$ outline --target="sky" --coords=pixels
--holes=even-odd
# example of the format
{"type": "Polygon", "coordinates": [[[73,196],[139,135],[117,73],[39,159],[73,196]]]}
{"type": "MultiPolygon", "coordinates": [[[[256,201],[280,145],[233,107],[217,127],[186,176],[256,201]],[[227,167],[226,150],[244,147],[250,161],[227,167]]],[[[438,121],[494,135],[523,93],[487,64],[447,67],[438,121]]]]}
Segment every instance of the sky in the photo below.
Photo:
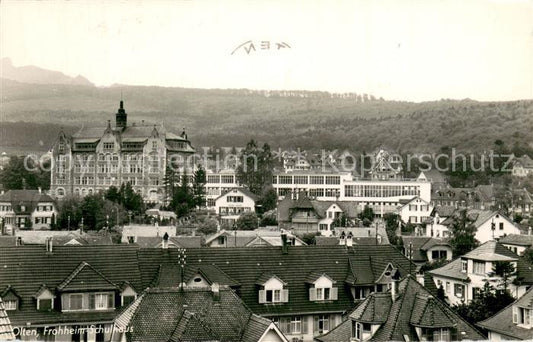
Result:
{"type": "Polygon", "coordinates": [[[441,0],[259,1],[255,0],[197,1],[32,1],[1,1],[0,6],[0,58],[9,57],[15,66],[32,65],[63,72],[70,76],[82,75],[98,86],[108,86],[113,84],[148,85],[208,88],[290,89],[367,93],[390,100],[423,101],[444,99],[508,100],[533,98],[533,0],[441,0]]]}

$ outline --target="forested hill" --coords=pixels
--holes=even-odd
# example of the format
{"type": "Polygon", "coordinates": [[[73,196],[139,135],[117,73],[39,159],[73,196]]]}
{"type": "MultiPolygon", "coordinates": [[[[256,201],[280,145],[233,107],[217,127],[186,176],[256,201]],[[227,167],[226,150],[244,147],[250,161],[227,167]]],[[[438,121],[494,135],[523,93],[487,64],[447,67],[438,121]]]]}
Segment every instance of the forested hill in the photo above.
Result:
{"type": "Polygon", "coordinates": [[[43,151],[49,148],[61,126],[71,132],[83,125],[105,125],[108,120],[114,118],[122,92],[129,121],[163,123],[180,133],[184,126],[195,146],[243,146],[250,138],[269,143],[275,147],[328,148],[348,148],[358,151],[368,151],[382,145],[404,151],[433,152],[444,146],[456,147],[460,149],[481,151],[491,148],[495,140],[500,139],[510,146],[516,143],[525,145],[533,143],[533,100],[502,102],[478,102],[471,100],[447,100],[419,103],[388,101],[364,94],[332,94],[324,92],[294,91],[270,91],[169,88],[118,85],[104,88],[83,85],[29,84],[3,79],[0,128],[0,148],[9,151],[43,151]]]}

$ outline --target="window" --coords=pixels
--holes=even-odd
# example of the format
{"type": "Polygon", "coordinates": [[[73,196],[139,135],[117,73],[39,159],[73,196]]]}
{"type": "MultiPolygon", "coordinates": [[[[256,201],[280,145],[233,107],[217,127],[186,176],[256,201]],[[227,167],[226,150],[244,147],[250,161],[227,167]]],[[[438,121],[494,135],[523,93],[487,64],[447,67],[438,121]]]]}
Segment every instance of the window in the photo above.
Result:
{"type": "Polygon", "coordinates": [[[334,287],[326,287],[322,288],[318,287],[320,288],[311,288],[309,289],[310,293],[310,301],[316,301],[333,300],[337,300],[338,296],[338,288],[334,287]]]}
{"type": "Polygon", "coordinates": [[[371,334],[371,324],[367,323],[361,323],[353,321],[352,322],[352,338],[357,339],[355,340],[361,341],[367,337],[366,335],[371,334]]]}
{"type": "Polygon", "coordinates": [[[280,302],[281,300],[280,294],[280,290],[273,290],[273,294],[274,294],[273,298],[273,302],[280,302]]]}
{"type": "Polygon", "coordinates": [[[466,273],[467,271],[467,260],[462,260],[461,263],[461,272],[462,272],[466,273]]]}
{"type": "Polygon", "coordinates": [[[472,289],[472,299],[477,299],[479,297],[481,290],[480,288],[474,287],[472,289]]]}
{"type": "Polygon", "coordinates": [[[38,310],[44,311],[48,311],[52,309],[53,309],[53,300],[51,299],[39,299],[38,302],[38,310]]]}
{"type": "Polygon", "coordinates": [[[134,296],[122,296],[122,304],[123,306],[127,306],[128,305],[134,301],[135,301],[136,297],[134,296]]]}
{"type": "Polygon", "coordinates": [[[230,203],[242,203],[243,201],[243,196],[228,196],[227,198],[227,202],[230,203]]]}
{"type": "Polygon", "coordinates": [[[504,224],[505,223],[501,222],[499,224],[499,230],[504,230],[504,224]]]}
{"type": "Polygon", "coordinates": [[[318,316],[314,316],[314,332],[318,334],[323,334],[329,331],[329,316],[327,315],[316,315],[318,316]]]}
{"type": "Polygon", "coordinates": [[[473,263],[473,273],[476,274],[481,275],[485,275],[485,262],[481,261],[478,261],[474,260],[473,263]]]}
{"type": "Polygon", "coordinates": [[[302,331],[302,320],[301,316],[294,316],[291,318],[290,327],[290,333],[293,334],[301,333],[302,331]]]}
{"type": "Polygon", "coordinates": [[[103,310],[110,309],[114,308],[114,295],[110,293],[97,293],[93,294],[89,294],[89,307],[90,309],[99,310],[103,310]]]}
{"type": "Polygon", "coordinates": [[[533,310],[521,307],[513,306],[513,323],[529,326],[533,323],[533,310]]]}
{"type": "Polygon", "coordinates": [[[432,259],[435,260],[442,259],[446,259],[447,257],[447,251],[443,250],[434,250],[436,251],[432,251],[432,259]]]}
{"type": "Polygon", "coordinates": [[[69,302],[70,304],[69,309],[72,310],[82,310],[83,306],[83,295],[81,294],[71,294],[69,298],[69,302]]]}
{"type": "Polygon", "coordinates": [[[464,286],[461,284],[454,284],[454,293],[457,298],[463,298],[464,294],[464,286]]]}
{"type": "Polygon", "coordinates": [[[114,143],[112,142],[104,142],[103,144],[103,148],[106,150],[110,150],[114,148],[114,143]]]}
{"type": "Polygon", "coordinates": [[[4,300],[4,304],[5,310],[11,311],[12,310],[17,310],[18,301],[15,299],[13,300],[4,300]]]}
{"type": "Polygon", "coordinates": [[[450,292],[450,282],[447,281],[446,284],[445,292],[448,293],[450,292]]]}

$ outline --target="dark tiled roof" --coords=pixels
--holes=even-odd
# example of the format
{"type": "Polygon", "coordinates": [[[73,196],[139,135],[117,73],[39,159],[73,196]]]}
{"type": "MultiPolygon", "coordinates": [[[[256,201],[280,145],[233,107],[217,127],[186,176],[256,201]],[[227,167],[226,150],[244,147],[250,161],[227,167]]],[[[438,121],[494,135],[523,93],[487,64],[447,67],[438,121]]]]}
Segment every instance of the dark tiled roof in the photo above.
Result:
{"type": "Polygon", "coordinates": [[[522,307],[528,307],[533,311],[533,288],[530,288],[523,296],[493,316],[485,320],[478,323],[477,325],[488,330],[500,333],[501,334],[523,340],[528,340],[532,338],[533,334],[532,330],[518,326],[517,324],[513,323],[513,306],[518,304],[522,307]]]}
{"type": "MultiPolygon", "coordinates": [[[[283,254],[280,247],[234,248],[208,248],[187,250],[187,268],[194,270],[203,265],[214,265],[229,277],[240,284],[239,293],[245,303],[257,314],[270,315],[315,312],[343,312],[352,308],[353,304],[350,292],[343,284],[349,275],[356,284],[377,279],[390,261],[400,269],[400,275],[408,274],[409,260],[390,245],[379,246],[355,246],[352,250],[342,246],[291,246],[287,254],[283,254]],[[290,300],[288,304],[270,305],[259,304],[257,279],[263,274],[273,274],[286,282],[290,300]],[[325,273],[336,282],[339,289],[337,301],[325,302],[309,302],[309,292],[306,278],[312,272],[325,273]]],[[[177,250],[141,249],[138,254],[144,287],[148,286],[158,274],[160,267],[167,265],[177,265],[177,250]]]]}
{"type": "MultiPolygon", "coordinates": [[[[111,321],[115,316],[117,310],[111,311],[92,313],[79,312],[75,313],[62,313],[56,310],[48,312],[36,310],[36,303],[33,297],[44,282],[50,289],[54,289],[66,280],[81,263],[85,262],[100,273],[113,284],[120,284],[124,281],[128,281],[136,289],[143,289],[137,259],[137,247],[125,245],[101,246],[55,246],[52,253],[47,253],[45,247],[37,245],[33,246],[3,247],[0,254],[0,265],[3,269],[0,273],[0,290],[9,285],[20,295],[19,309],[8,313],[13,325],[26,325],[27,321],[34,325],[41,323],[70,322],[111,321]]],[[[79,275],[84,275],[82,270],[79,275]]]]}
{"type": "Polygon", "coordinates": [[[376,293],[370,296],[369,300],[365,300],[362,304],[355,309],[350,316],[354,320],[365,323],[378,323],[380,324],[385,322],[388,318],[389,312],[391,307],[392,301],[390,293],[376,293]]]}
{"type": "Polygon", "coordinates": [[[448,311],[444,310],[442,303],[438,303],[436,299],[429,294],[418,294],[415,299],[415,302],[412,311],[410,322],[413,325],[418,327],[435,328],[450,328],[454,327],[456,323],[454,319],[450,316],[448,311]]]}
{"type": "Polygon", "coordinates": [[[339,241],[338,237],[333,237],[335,236],[329,237],[321,236],[317,236],[316,235],[315,240],[316,245],[323,246],[334,246],[339,245],[339,241]]]}
{"type": "Polygon", "coordinates": [[[430,274],[435,275],[441,276],[454,279],[459,279],[465,281],[468,279],[467,272],[461,272],[462,267],[462,263],[460,257],[443,266],[434,270],[429,271],[430,274]]]}
{"type": "Polygon", "coordinates": [[[15,236],[0,236],[0,247],[13,246],[17,245],[16,244],[17,237],[15,236]]]}
{"type": "MultiPolygon", "coordinates": [[[[387,321],[380,327],[371,340],[379,341],[390,340],[403,341],[405,335],[413,341],[418,339],[413,327],[412,319],[416,321],[416,317],[412,318],[415,313],[415,306],[422,307],[416,299],[420,297],[427,298],[431,295],[427,290],[414,279],[410,277],[400,282],[399,287],[397,300],[391,306],[387,321]]],[[[439,312],[438,317],[442,315],[452,322],[457,330],[457,336],[453,339],[458,340],[485,340],[484,336],[449,308],[445,303],[433,298],[431,302],[433,312],[439,312]]],[[[421,314],[421,318],[426,323],[425,318],[421,314]]],[[[436,328],[440,323],[436,321],[436,328]]]]}
{"type": "Polygon", "coordinates": [[[129,323],[135,329],[127,334],[128,341],[189,341],[200,342],[205,341],[238,342],[251,342],[255,336],[260,336],[265,332],[269,325],[267,320],[256,316],[246,307],[235,293],[227,288],[221,287],[218,301],[214,296],[211,290],[203,288],[182,290],[174,288],[149,289],[145,294],[129,323]]]}
{"type": "Polygon", "coordinates": [[[104,275],[83,260],[78,266],[62,283],[57,286],[57,289],[61,291],[73,291],[96,290],[101,290],[108,289],[113,290],[118,289],[117,285],[108,280],[104,275]]]}
{"type": "MultiPolygon", "coordinates": [[[[170,236],[169,239],[169,248],[175,247],[178,248],[197,248],[202,246],[202,237],[198,236],[170,236]]],[[[137,236],[135,244],[142,248],[161,248],[162,244],[162,237],[156,236],[137,236]]]]}

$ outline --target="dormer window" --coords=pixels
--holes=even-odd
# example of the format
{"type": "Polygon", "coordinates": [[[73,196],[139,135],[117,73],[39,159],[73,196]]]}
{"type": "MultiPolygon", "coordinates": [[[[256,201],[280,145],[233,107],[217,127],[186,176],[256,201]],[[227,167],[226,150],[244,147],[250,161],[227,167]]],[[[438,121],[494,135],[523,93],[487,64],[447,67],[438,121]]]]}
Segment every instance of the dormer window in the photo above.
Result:
{"type": "Polygon", "coordinates": [[[121,288],[122,290],[120,295],[121,297],[121,306],[126,306],[136,300],[137,296],[137,294],[135,290],[126,282],[125,282],[123,286],[121,288]]]}
{"type": "Polygon", "coordinates": [[[55,296],[53,292],[49,290],[47,286],[44,283],[39,289],[36,294],[33,295],[37,302],[37,310],[42,311],[49,311],[53,309],[54,307],[54,300],[55,296]]]}
{"type": "Polygon", "coordinates": [[[372,333],[371,328],[371,324],[367,323],[362,323],[354,321],[352,321],[352,339],[356,340],[357,341],[363,341],[367,339],[371,336],[372,333]]]}
{"type": "Polygon", "coordinates": [[[533,326],[533,309],[523,308],[525,307],[520,307],[515,305],[514,307],[513,305],[513,323],[520,325],[526,328],[532,328],[533,326]]]}
{"type": "Polygon", "coordinates": [[[310,281],[311,286],[309,290],[309,301],[323,301],[338,300],[338,288],[333,286],[335,282],[331,278],[324,274],[315,279],[314,281],[310,281]]]}
{"type": "Polygon", "coordinates": [[[262,285],[262,289],[259,292],[259,303],[263,304],[276,303],[284,303],[288,302],[289,291],[286,288],[287,284],[277,277],[272,275],[268,280],[264,282],[260,281],[259,285],[262,285]]]}

